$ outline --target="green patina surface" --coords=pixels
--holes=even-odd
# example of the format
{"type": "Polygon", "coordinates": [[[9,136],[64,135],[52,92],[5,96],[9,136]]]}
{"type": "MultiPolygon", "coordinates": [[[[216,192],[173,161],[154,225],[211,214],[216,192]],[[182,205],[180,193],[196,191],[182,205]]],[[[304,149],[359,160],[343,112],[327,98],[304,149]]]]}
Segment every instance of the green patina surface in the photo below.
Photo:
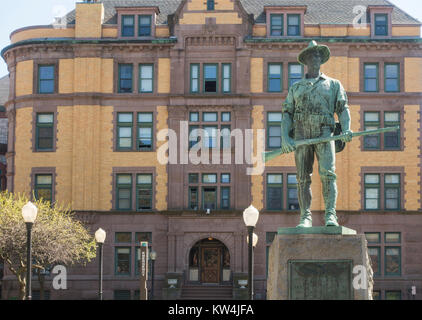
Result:
{"type": "Polygon", "coordinates": [[[278,230],[278,234],[320,234],[343,235],[354,235],[358,233],[355,230],[351,229],[341,226],[318,226],[316,227],[309,227],[305,228],[301,227],[287,228],[279,228],[278,230]]]}

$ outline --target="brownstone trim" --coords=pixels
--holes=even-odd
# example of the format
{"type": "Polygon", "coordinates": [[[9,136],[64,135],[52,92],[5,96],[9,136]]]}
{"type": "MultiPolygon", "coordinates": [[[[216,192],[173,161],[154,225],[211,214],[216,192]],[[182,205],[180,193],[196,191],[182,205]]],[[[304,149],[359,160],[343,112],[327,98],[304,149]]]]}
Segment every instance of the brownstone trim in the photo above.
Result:
{"type": "Polygon", "coordinates": [[[392,37],[392,15],[393,7],[391,6],[368,6],[368,7],[370,18],[369,22],[371,31],[371,38],[380,39],[387,39],[392,37]],[[388,35],[386,36],[376,36],[375,33],[375,14],[387,14],[388,20],[388,35]]]}
{"type": "Polygon", "coordinates": [[[155,167],[113,167],[111,175],[112,175],[112,191],[111,189],[112,197],[112,210],[115,210],[116,212],[120,212],[116,207],[116,182],[117,184],[116,175],[119,174],[130,174],[132,177],[132,189],[131,193],[132,199],[131,205],[133,209],[128,212],[147,212],[156,211],[156,180],[157,176],[155,167]],[[138,211],[136,209],[136,184],[137,174],[152,174],[152,210],[138,211]]]}
{"type": "Polygon", "coordinates": [[[141,106],[129,106],[123,107],[119,106],[115,106],[113,112],[113,141],[112,139],[113,147],[113,152],[156,152],[157,140],[157,130],[158,116],[157,107],[141,106]],[[117,137],[118,113],[132,113],[133,117],[132,126],[132,150],[117,150],[117,137]],[[137,150],[137,144],[136,144],[138,136],[137,127],[138,120],[137,115],[139,113],[152,113],[153,117],[152,122],[152,150],[137,150]]]}
{"type": "Polygon", "coordinates": [[[367,57],[359,59],[360,69],[360,92],[366,94],[374,95],[382,93],[382,94],[395,96],[399,94],[404,93],[405,83],[405,73],[404,75],[405,62],[404,57],[385,57],[367,57]],[[399,64],[400,73],[399,74],[400,77],[399,82],[399,92],[386,92],[384,86],[385,80],[385,76],[384,72],[385,64],[391,64],[395,64],[393,63],[399,64]],[[364,66],[369,63],[378,64],[378,92],[365,92],[365,71],[364,66]]]}
{"type": "Polygon", "coordinates": [[[361,106],[360,111],[360,126],[359,131],[364,131],[364,125],[365,121],[364,116],[365,112],[380,112],[380,128],[384,128],[384,112],[400,112],[400,148],[396,149],[384,149],[384,134],[380,134],[380,150],[369,150],[364,148],[364,136],[360,137],[360,150],[363,152],[380,152],[384,151],[389,152],[404,151],[405,133],[406,130],[404,117],[405,111],[403,104],[398,106],[390,105],[382,101],[376,100],[374,105],[366,104],[361,106]]]}
{"type": "Polygon", "coordinates": [[[41,105],[35,106],[34,104],[32,112],[32,139],[31,143],[32,147],[32,152],[56,152],[57,147],[58,133],[57,129],[58,123],[58,115],[57,106],[51,105],[41,105]],[[37,120],[37,115],[44,113],[53,113],[53,146],[52,150],[37,150],[36,132],[37,120]]]}
{"type": "Polygon", "coordinates": [[[364,212],[372,212],[381,214],[385,212],[395,211],[393,210],[386,210],[384,206],[385,199],[384,194],[385,187],[384,186],[384,174],[400,174],[400,207],[397,211],[405,211],[405,175],[405,170],[403,166],[389,166],[379,167],[363,166],[360,173],[361,179],[361,188],[360,192],[361,196],[361,210],[364,212]],[[380,208],[377,210],[365,210],[365,174],[380,174],[380,208]]]}
{"type": "Polygon", "coordinates": [[[33,94],[40,96],[56,94],[60,93],[59,92],[59,59],[34,59],[33,62],[33,94]],[[39,66],[43,66],[41,65],[54,65],[54,89],[53,93],[46,94],[42,93],[39,93],[39,66]]]}
{"type": "Polygon", "coordinates": [[[35,201],[34,196],[35,180],[35,176],[39,174],[51,174],[52,176],[52,199],[51,203],[55,203],[57,182],[56,181],[56,176],[57,176],[55,167],[33,167],[32,169],[31,167],[30,180],[30,187],[31,193],[30,198],[34,201],[35,201]]]}
{"type": "Polygon", "coordinates": [[[302,38],[304,35],[304,29],[305,25],[304,21],[304,17],[306,10],[306,6],[289,7],[265,6],[264,8],[266,15],[267,38],[289,38],[293,39],[298,38],[302,38]],[[271,14],[283,14],[283,36],[271,36],[271,20],[270,18],[271,14]],[[300,15],[300,34],[296,36],[287,36],[288,18],[288,14],[296,14],[300,15]]]}
{"type": "Polygon", "coordinates": [[[271,213],[277,212],[277,210],[267,209],[267,188],[266,190],[267,183],[267,174],[277,173],[282,175],[283,200],[282,207],[281,211],[292,212],[297,213],[293,210],[288,210],[287,205],[288,192],[287,191],[287,174],[296,174],[297,172],[296,167],[288,166],[266,166],[263,175],[263,207],[264,211],[271,213]]]}

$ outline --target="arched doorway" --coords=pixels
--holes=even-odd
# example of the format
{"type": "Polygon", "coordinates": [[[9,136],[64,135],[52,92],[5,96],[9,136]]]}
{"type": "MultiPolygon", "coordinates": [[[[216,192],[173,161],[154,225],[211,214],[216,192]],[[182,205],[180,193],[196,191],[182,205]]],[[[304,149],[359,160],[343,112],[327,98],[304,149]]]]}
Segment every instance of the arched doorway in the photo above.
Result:
{"type": "Polygon", "coordinates": [[[207,238],[196,242],[189,252],[189,280],[191,283],[212,284],[222,284],[231,282],[230,255],[228,248],[219,240],[212,238],[207,238]]]}

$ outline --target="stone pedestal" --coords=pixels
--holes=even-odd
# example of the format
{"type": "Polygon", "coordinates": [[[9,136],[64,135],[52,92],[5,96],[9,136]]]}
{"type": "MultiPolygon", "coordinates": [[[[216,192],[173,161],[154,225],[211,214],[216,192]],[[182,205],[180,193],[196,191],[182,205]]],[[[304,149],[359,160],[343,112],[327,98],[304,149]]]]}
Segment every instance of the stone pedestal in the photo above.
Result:
{"type": "Polygon", "coordinates": [[[267,300],[281,300],[296,299],[313,300],[317,299],[326,300],[342,299],[367,300],[372,299],[372,289],[373,285],[372,270],[367,250],[365,235],[357,235],[356,231],[343,227],[331,227],[293,228],[280,228],[269,250],[269,265],[267,285],[267,300]]]}

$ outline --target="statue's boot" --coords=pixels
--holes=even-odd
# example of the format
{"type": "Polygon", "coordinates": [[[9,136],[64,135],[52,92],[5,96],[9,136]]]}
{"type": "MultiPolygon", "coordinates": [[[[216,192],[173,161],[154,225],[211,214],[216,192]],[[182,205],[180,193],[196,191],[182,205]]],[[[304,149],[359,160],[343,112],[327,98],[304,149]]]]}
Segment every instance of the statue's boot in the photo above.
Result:
{"type": "Polygon", "coordinates": [[[298,199],[300,207],[301,214],[300,215],[300,221],[297,227],[312,227],[312,217],[310,209],[311,202],[312,198],[311,185],[311,181],[298,181],[298,199]]]}
{"type": "Polygon", "coordinates": [[[328,179],[324,178],[326,179],[322,179],[322,188],[325,205],[325,226],[339,226],[337,217],[336,212],[336,208],[337,190],[336,181],[333,179],[328,179]]]}

